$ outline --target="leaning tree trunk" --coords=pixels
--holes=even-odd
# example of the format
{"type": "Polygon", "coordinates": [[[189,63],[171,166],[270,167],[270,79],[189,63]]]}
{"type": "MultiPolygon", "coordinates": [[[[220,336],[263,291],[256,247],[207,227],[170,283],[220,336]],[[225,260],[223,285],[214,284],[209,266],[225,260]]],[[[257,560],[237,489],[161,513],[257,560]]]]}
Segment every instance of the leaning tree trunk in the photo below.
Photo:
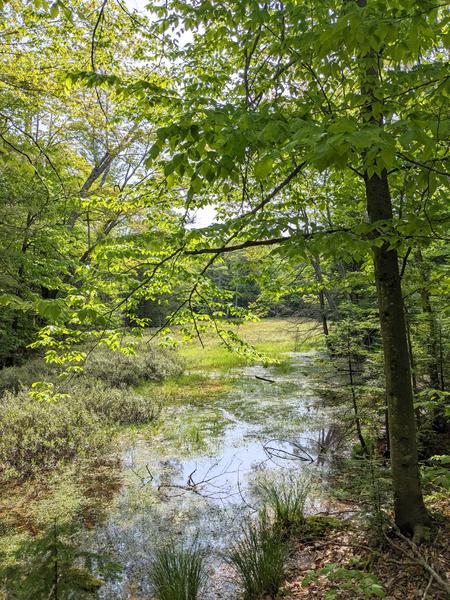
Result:
{"type": "MultiPolygon", "coordinates": [[[[414,410],[411,371],[407,339],[406,323],[403,304],[397,252],[386,242],[380,247],[374,245],[373,252],[381,331],[383,341],[385,378],[388,413],[391,465],[396,525],[405,533],[420,535],[420,531],[428,521],[420,487],[416,434],[416,426],[414,410]]],[[[380,175],[365,176],[367,208],[371,223],[392,219],[392,206],[387,174],[385,171],[380,175]]]]}

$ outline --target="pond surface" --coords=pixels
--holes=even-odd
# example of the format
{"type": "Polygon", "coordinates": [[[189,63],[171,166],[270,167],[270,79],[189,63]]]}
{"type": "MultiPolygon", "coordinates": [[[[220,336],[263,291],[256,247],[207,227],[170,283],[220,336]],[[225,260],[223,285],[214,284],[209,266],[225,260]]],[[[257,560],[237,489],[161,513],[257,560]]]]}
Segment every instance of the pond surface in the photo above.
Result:
{"type": "MultiPolygon", "coordinates": [[[[258,506],[257,481],[263,478],[304,474],[314,488],[318,488],[326,459],[338,447],[340,435],[333,423],[333,414],[314,390],[313,378],[321,368],[318,353],[292,353],[288,369],[256,366],[230,371],[232,390],[200,405],[186,405],[165,409],[160,417],[166,423],[163,430],[135,435],[123,450],[124,485],[106,522],[90,533],[90,544],[96,551],[109,553],[123,568],[121,580],[104,584],[99,594],[104,599],[152,598],[148,574],[154,549],[170,540],[186,543],[194,541],[209,550],[213,575],[205,594],[207,600],[234,597],[235,588],[227,568],[220,555],[239,535],[244,520],[254,513],[258,506]]],[[[309,512],[323,509],[319,494],[313,493],[309,501],[309,512]]]]}

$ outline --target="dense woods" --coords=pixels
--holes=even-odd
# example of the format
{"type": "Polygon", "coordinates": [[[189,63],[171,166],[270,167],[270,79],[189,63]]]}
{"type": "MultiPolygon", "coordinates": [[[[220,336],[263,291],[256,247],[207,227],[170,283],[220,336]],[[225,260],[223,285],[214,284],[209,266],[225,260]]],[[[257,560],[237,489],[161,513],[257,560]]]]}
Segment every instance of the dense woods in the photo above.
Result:
{"type": "MultiPolygon", "coordinates": [[[[333,560],[303,579],[306,598],[445,598],[449,592],[447,547],[450,477],[450,314],[448,177],[449,139],[448,5],[430,0],[323,0],[258,3],[253,0],[196,1],[174,0],[136,5],[118,0],[31,1],[0,1],[0,334],[0,479],[5,487],[0,505],[3,567],[0,592],[6,598],[154,597],[142,592],[102,592],[101,582],[124,568],[83,547],[82,532],[103,522],[121,490],[121,447],[144,427],[149,449],[163,435],[171,439],[177,427],[168,408],[210,407],[230,389],[233,368],[263,364],[261,398],[288,365],[288,352],[310,352],[317,362],[308,384],[336,413],[333,419],[346,441],[329,460],[326,493],[353,510],[356,531],[349,538],[373,549],[372,558],[338,568],[333,560]],[[398,543],[404,552],[393,559],[418,564],[424,587],[413,592],[384,587],[382,569],[371,571],[374,555],[398,551],[398,543]],[[24,513],[20,495],[54,506],[44,519],[37,508],[24,513]],[[331,588],[314,590],[320,577],[329,579],[331,588]]],[[[262,485],[263,508],[230,547],[225,563],[236,573],[246,599],[275,598],[288,577],[285,566],[294,544],[338,533],[336,523],[308,516],[305,485],[287,479],[262,485]]],[[[152,594],[161,600],[195,600],[207,577],[201,535],[194,545],[172,543],[155,548],[150,572],[152,594]]],[[[259,418],[269,433],[272,415],[259,418]]],[[[221,597],[239,597],[239,589],[221,597]]]]}

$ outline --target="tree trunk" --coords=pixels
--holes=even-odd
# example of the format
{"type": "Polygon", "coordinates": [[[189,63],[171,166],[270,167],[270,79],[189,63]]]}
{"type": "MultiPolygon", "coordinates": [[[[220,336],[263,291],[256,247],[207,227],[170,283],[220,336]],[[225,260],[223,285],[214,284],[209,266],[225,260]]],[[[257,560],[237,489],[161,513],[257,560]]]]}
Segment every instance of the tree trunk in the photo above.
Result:
{"type": "MultiPolygon", "coordinates": [[[[388,413],[391,464],[396,524],[403,533],[418,535],[428,521],[420,487],[416,434],[416,425],[414,412],[411,371],[407,340],[407,336],[397,252],[385,242],[381,247],[373,246],[375,273],[381,330],[384,352],[384,364],[388,413]]],[[[380,176],[375,174],[370,177],[366,175],[365,182],[368,215],[371,223],[392,219],[392,206],[387,174],[385,170],[380,176]]]]}
{"type": "MultiPolygon", "coordinates": [[[[417,445],[417,428],[415,418],[410,359],[408,348],[406,322],[404,310],[397,251],[385,241],[381,246],[374,244],[372,247],[381,333],[383,342],[385,381],[390,447],[391,470],[396,524],[403,533],[412,534],[419,539],[423,537],[423,529],[429,522],[420,487],[417,445]]],[[[392,222],[393,212],[387,172],[384,168],[381,174],[364,172],[368,218],[372,224],[382,221],[392,222]]],[[[363,120],[374,126],[383,127],[383,115],[374,116],[373,106],[377,101],[376,93],[380,84],[379,75],[381,57],[371,48],[363,57],[363,70],[361,80],[361,92],[366,101],[362,109],[363,120]]],[[[367,6],[368,0],[356,0],[361,9],[367,6]]],[[[380,236],[375,230],[373,235],[375,239],[380,236]]]]}
{"type": "Polygon", "coordinates": [[[328,337],[329,333],[325,304],[324,299],[324,295],[323,290],[319,290],[318,294],[319,298],[320,311],[321,315],[323,333],[325,337],[328,337]]]}
{"type": "Polygon", "coordinates": [[[320,262],[320,258],[317,256],[311,256],[311,263],[313,267],[315,275],[316,281],[319,287],[318,295],[322,325],[324,335],[326,338],[329,334],[327,315],[327,312],[325,304],[325,290],[323,286],[323,279],[321,267],[320,262]]]}
{"type": "Polygon", "coordinates": [[[367,456],[369,455],[368,448],[362,433],[361,422],[360,423],[359,413],[356,396],[354,385],[353,370],[353,364],[351,351],[350,338],[350,331],[347,334],[347,344],[348,364],[349,378],[352,397],[352,402],[354,413],[354,417],[357,435],[360,443],[361,449],[364,455],[367,456]]]}
{"type": "Polygon", "coordinates": [[[430,386],[435,389],[440,389],[440,385],[438,365],[439,357],[437,338],[437,325],[431,303],[429,287],[430,279],[429,272],[425,265],[421,251],[419,249],[416,254],[416,259],[423,283],[420,291],[422,306],[422,310],[425,316],[428,329],[428,341],[427,339],[428,352],[427,369],[429,378],[430,386]]]}
{"type": "Polygon", "coordinates": [[[411,331],[410,324],[409,313],[405,305],[404,306],[406,327],[408,348],[409,349],[410,363],[412,379],[413,393],[417,395],[418,389],[416,371],[416,364],[413,349],[411,337],[411,331]]]}

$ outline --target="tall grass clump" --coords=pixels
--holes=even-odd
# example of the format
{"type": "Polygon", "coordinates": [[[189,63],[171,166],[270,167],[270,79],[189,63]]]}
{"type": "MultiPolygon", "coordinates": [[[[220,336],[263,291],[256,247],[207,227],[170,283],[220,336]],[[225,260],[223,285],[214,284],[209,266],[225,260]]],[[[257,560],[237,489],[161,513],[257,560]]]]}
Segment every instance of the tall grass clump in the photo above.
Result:
{"type": "Polygon", "coordinates": [[[266,508],[271,514],[273,518],[274,526],[281,535],[288,536],[296,530],[300,529],[305,520],[305,506],[308,494],[309,486],[308,480],[297,475],[287,475],[283,474],[260,482],[258,491],[266,508]]]}
{"type": "Polygon", "coordinates": [[[236,570],[238,578],[243,588],[243,600],[256,600],[265,595],[275,598],[285,578],[285,561],[287,554],[287,545],[276,529],[270,522],[266,512],[262,511],[257,519],[244,525],[242,538],[229,550],[225,557],[227,562],[236,570]]]}
{"type": "Polygon", "coordinates": [[[157,600],[195,600],[199,599],[199,593],[206,580],[205,553],[195,545],[188,547],[176,547],[173,542],[167,546],[157,550],[156,554],[150,569],[150,578],[157,600]]]}

